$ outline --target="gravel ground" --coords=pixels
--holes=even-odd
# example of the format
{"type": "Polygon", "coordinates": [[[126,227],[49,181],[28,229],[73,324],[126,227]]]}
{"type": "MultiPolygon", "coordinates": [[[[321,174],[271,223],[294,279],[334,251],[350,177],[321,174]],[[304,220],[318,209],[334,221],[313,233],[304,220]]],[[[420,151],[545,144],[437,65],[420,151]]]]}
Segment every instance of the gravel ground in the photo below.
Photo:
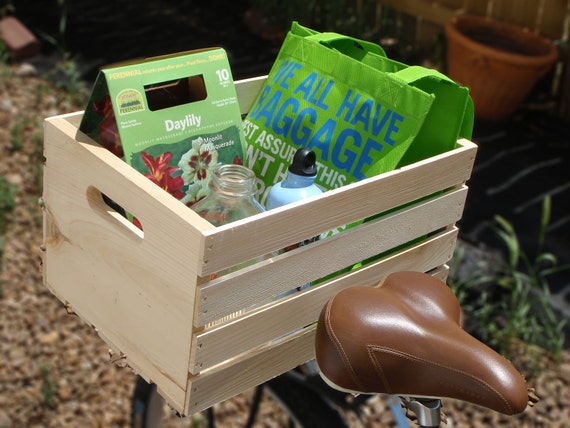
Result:
{"type": "MultiPolygon", "coordinates": [[[[41,182],[42,121],[44,117],[83,109],[82,105],[73,104],[64,93],[56,91],[45,81],[33,76],[33,70],[23,65],[7,69],[0,64],[0,176],[15,189],[15,207],[9,219],[4,242],[0,241],[0,356],[0,427],[125,427],[130,425],[130,401],[137,375],[128,368],[120,368],[110,362],[107,347],[94,331],[76,317],[67,313],[62,305],[42,284],[40,258],[42,238],[41,213],[38,204],[41,182]]],[[[469,405],[446,400],[444,406],[448,426],[564,427],[570,420],[570,353],[566,353],[558,364],[535,349],[519,344],[514,349],[514,363],[526,376],[530,387],[534,387],[540,400],[533,408],[529,408],[520,416],[510,418],[469,405]]],[[[384,399],[376,397],[366,407],[367,421],[363,425],[354,419],[350,426],[395,426],[384,399]]],[[[219,414],[220,426],[239,426],[252,391],[248,391],[223,405],[224,413],[219,414]]],[[[265,397],[258,426],[284,426],[283,415],[269,397],[265,397]]],[[[172,426],[189,426],[189,420],[174,420],[172,426]]],[[[5,201],[0,200],[0,209],[5,206],[5,201]]]]}

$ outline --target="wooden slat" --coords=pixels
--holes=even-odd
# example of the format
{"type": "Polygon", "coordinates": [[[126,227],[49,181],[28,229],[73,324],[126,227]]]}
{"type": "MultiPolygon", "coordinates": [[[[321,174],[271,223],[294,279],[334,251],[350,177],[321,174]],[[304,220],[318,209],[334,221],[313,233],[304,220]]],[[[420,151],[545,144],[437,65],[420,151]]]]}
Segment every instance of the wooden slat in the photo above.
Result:
{"type": "Polygon", "coordinates": [[[74,129],[78,129],[83,116],[84,111],[78,111],[70,113],[64,114],[55,117],[46,119],[46,123],[54,123],[56,127],[60,120],[68,122],[74,129]]]}
{"type": "Polygon", "coordinates": [[[567,13],[567,0],[449,0],[443,1],[421,0],[378,0],[381,5],[390,7],[407,14],[442,26],[454,15],[465,13],[490,17],[523,26],[553,39],[560,39],[562,35],[564,19],[567,13]]]}
{"type": "Polygon", "coordinates": [[[456,0],[459,1],[463,1],[463,6],[465,13],[468,13],[483,16],[487,16],[489,1],[487,0],[481,1],[483,0],[456,0]]]}
{"type": "Polygon", "coordinates": [[[566,14],[567,0],[495,0],[489,3],[489,16],[495,19],[516,24],[537,32],[551,38],[558,39],[562,36],[563,26],[563,21],[566,14]]]}
{"type": "Polygon", "coordinates": [[[466,140],[459,140],[459,148],[396,170],[329,191],[315,197],[274,209],[270,211],[206,231],[206,252],[204,256],[204,264],[198,271],[202,277],[223,269],[246,261],[322,233],[394,208],[449,187],[465,182],[470,176],[476,152],[476,145],[466,140]],[[248,242],[252,245],[243,245],[248,242]]]}
{"type": "Polygon", "coordinates": [[[262,348],[251,354],[235,360],[212,371],[207,371],[189,379],[188,385],[189,397],[185,410],[185,414],[189,415],[205,409],[216,403],[220,402],[296,367],[314,358],[314,325],[295,336],[284,339],[281,343],[262,348]]]}
{"type": "MultiPolygon", "coordinates": [[[[567,0],[546,0],[544,3],[544,10],[540,22],[540,33],[548,37],[555,39],[562,39],[564,35],[564,23],[570,14],[568,9],[567,0]]],[[[565,66],[568,66],[567,62],[565,66]]]]}
{"type": "Polygon", "coordinates": [[[380,3],[384,6],[388,6],[407,14],[421,18],[438,24],[443,25],[453,16],[460,12],[460,9],[446,5],[436,1],[416,0],[380,0],[380,3]]]}
{"type": "Polygon", "coordinates": [[[275,302],[269,307],[262,308],[197,336],[193,347],[196,351],[196,360],[191,366],[191,372],[197,373],[235,356],[257,347],[269,341],[301,328],[316,321],[320,312],[326,301],[340,290],[357,284],[364,285],[376,285],[386,274],[399,270],[408,270],[429,271],[448,262],[452,256],[458,229],[452,228],[411,247],[385,257],[359,270],[352,271],[345,275],[314,287],[285,299],[275,302]]]}

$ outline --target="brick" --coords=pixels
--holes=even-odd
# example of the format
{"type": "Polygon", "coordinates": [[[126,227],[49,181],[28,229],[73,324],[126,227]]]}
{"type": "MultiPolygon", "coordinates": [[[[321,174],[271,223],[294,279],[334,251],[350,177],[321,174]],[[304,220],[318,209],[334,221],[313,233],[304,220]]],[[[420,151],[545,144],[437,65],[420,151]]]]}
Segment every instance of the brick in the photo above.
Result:
{"type": "Polygon", "coordinates": [[[40,42],[32,32],[22,23],[17,18],[10,16],[0,19],[0,38],[2,39],[8,50],[14,58],[21,59],[32,57],[40,52],[40,42]]]}

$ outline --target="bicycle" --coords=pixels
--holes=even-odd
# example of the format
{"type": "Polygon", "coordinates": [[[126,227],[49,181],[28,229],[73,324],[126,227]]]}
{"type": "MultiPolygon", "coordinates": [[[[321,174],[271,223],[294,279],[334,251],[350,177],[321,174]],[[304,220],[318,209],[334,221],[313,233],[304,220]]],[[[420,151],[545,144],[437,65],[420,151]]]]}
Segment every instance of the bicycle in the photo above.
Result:
{"type": "MultiPolygon", "coordinates": [[[[415,272],[397,272],[388,276],[380,287],[350,287],[338,293],[330,299],[321,312],[316,333],[316,360],[256,387],[245,427],[251,427],[255,421],[262,393],[267,390],[274,396],[290,417],[290,426],[315,427],[348,427],[347,411],[361,417],[362,409],[371,394],[385,394],[399,427],[407,426],[402,407],[410,419],[416,418],[421,427],[436,427],[441,425],[442,397],[463,400],[507,414],[516,414],[525,409],[530,398],[523,378],[505,359],[461,329],[462,312],[456,298],[444,282],[427,274],[415,272]],[[372,367],[370,358],[375,352],[389,368],[383,373],[378,366],[372,367]],[[359,325],[362,312],[369,315],[365,326],[359,325]],[[474,367],[465,366],[468,355],[471,363],[476,362],[474,367]],[[402,408],[397,405],[395,397],[400,397],[402,408]]],[[[134,396],[133,419],[137,428],[156,427],[158,412],[156,391],[141,378],[137,384],[134,396]]],[[[215,426],[213,409],[207,411],[208,426],[215,426]]]]}

